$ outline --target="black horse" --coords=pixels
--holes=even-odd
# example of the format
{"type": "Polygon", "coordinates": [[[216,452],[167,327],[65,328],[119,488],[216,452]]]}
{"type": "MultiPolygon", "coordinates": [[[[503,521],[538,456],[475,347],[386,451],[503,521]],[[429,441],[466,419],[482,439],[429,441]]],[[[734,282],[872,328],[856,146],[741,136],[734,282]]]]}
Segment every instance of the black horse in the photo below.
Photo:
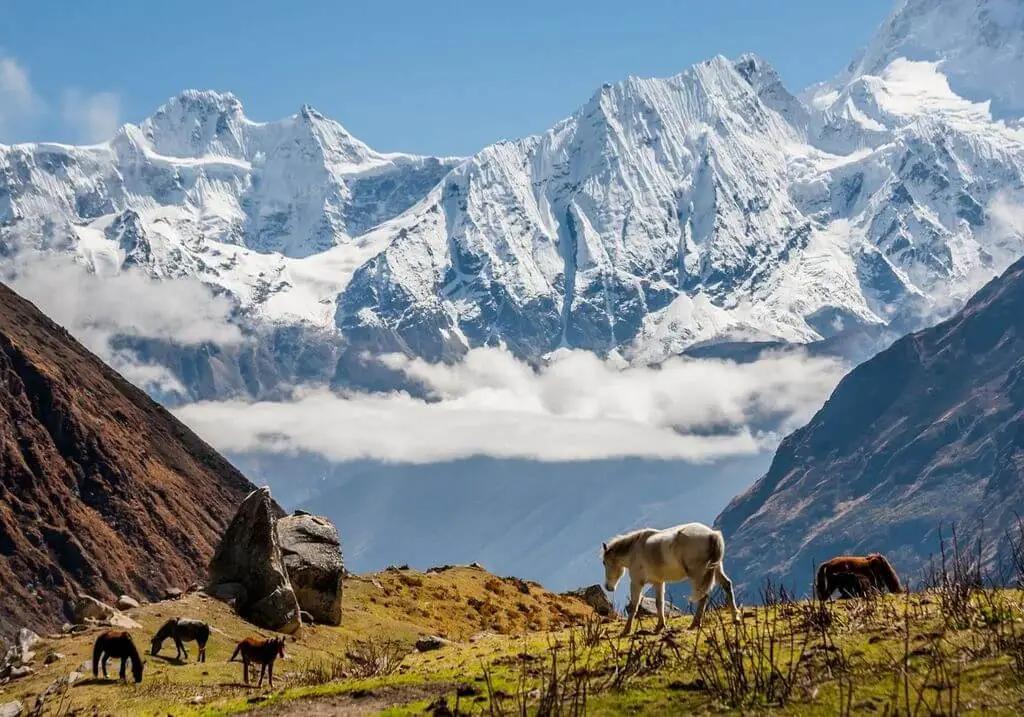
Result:
{"type": "Polygon", "coordinates": [[[94,678],[98,678],[101,666],[104,679],[108,679],[107,668],[107,660],[112,657],[121,659],[120,674],[120,680],[126,680],[126,662],[130,659],[135,683],[141,683],[144,664],[128,632],[119,630],[111,630],[100,634],[95,641],[93,655],[93,672],[94,678]]]}
{"type": "Polygon", "coordinates": [[[183,642],[194,641],[198,644],[198,662],[205,662],[206,646],[210,633],[210,628],[208,624],[198,620],[182,618],[172,618],[164,623],[151,640],[151,654],[157,656],[165,639],[173,639],[177,650],[176,659],[188,658],[188,654],[183,642]]]}

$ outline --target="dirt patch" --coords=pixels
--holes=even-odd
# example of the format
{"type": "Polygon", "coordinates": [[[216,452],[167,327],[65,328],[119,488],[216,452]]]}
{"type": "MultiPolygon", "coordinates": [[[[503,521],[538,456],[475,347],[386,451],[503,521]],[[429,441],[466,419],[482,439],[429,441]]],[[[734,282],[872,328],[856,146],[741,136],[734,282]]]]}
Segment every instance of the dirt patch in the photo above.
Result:
{"type": "Polygon", "coordinates": [[[440,683],[438,684],[410,686],[394,686],[324,697],[294,700],[277,704],[261,709],[257,706],[245,714],[258,715],[271,715],[311,717],[320,717],[328,715],[343,715],[349,717],[377,714],[385,710],[425,700],[431,700],[443,696],[455,697],[456,685],[440,683]]]}

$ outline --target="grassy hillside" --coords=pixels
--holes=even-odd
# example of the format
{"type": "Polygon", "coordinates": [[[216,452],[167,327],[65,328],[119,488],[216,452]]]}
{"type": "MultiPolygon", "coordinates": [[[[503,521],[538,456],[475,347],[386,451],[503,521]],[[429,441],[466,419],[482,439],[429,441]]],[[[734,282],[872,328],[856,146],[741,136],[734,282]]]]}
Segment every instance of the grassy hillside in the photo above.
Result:
{"type": "MultiPolygon", "coordinates": [[[[725,610],[710,612],[702,632],[686,631],[689,617],[673,620],[665,634],[618,638],[621,621],[600,621],[581,602],[553,595],[533,584],[497,577],[467,566],[427,574],[399,569],[348,580],[344,627],[310,627],[287,646],[289,660],[278,663],[276,690],[242,686],[240,664],[226,662],[236,640],[254,632],[224,605],[200,595],[144,606],[133,613],[145,628],[134,632],[141,648],[161,620],[173,615],[201,616],[216,627],[205,665],[148,657],[142,685],[83,681],[49,696],[42,714],[230,714],[252,712],[281,715],[462,713],[467,714],[668,714],[767,711],[782,714],[949,714],[969,712],[1019,714],[1024,705],[1024,593],[1016,590],[978,590],[954,581],[921,593],[823,604],[790,600],[770,589],[761,594],[768,606],[744,609],[742,625],[732,625],[725,610]],[[453,642],[437,651],[418,653],[412,643],[423,634],[441,634],[453,642]]],[[[48,639],[37,650],[38,674],[0,688],[0,703],[18,698],[31,710],[37,694],[88,658],[94,634],[48,639]],[[48,666],[41,666],[47,651],[60,651],[66,657],[48,666]]]]}

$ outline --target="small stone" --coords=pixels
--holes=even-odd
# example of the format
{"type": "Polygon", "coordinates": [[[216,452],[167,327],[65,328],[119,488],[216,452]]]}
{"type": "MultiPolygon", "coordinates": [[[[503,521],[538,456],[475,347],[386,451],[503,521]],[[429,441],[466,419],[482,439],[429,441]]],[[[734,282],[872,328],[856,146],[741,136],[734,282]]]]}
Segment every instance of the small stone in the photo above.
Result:
{"type": "Polygon", "coordinates": [[[72,685],[79,681],[85,677],[84,673],[80,671],[74,671],[69,673],[67,677],[67,681],[69,685],[72,685]]]}
{"type": "Polygon", "coordinates": [[[201,695],[196,695],[189,699],[189,704],[196,705],[201,705],[204,701],[204,697],[201,695]]]}
{"type": "Polygon", "coordinates": [[[128,630],[133,629],[140,629],[143,625],[121,612],[116,612],[104,623],[114,627],[128,630]]]}
{"type": "Polygon", "coordinates": [[[416,651],[425,652],[441,649],[450,644],[450,641],[435,635],[430,635],[428,636],[424,636],[418,639],[415,644],[416,651]]]}
{"type": "Polygon", "coordinates": [[[12,701],[0,704],[0,717],[18,717],[23,714],[23,706],[21,702],[17,700],[12,701]]]}
{"type": "Polygon", "coordinates": [[[65,658],[64,654],[57,652],[49,652],[44,659],[44,664],[49,665],[54,663],[65,658]]]}
{"type": "Polygon", "coordinates": [[[181,588],[175,587],[167,587],[164,592],[164,599],[169,600],[174,600],[180,598],[184,594],[181,588]]]}
{"type": "Polygon", "coordinates": [[[8,676],[12,679],[19,679],[34,674],[34,670],[30,667],[23,665],[22,666],[18,666],[11,669],[8,676]]]}
{"type": "Polygon", "coordinates": [[[120,610],[125,610],[134,609],[140,607],[140,603],[134,598],[128,595],[120,595],[114,605],[120,610]]]}

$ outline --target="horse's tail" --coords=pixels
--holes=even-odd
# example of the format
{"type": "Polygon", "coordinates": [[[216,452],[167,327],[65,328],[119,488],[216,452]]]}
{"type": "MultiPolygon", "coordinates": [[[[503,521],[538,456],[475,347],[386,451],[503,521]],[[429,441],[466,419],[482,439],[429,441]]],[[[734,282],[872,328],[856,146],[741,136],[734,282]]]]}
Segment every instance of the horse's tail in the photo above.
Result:
{"type": "Polygon", "coordinates": [[[243,648],[244,642],[239,642],[234,651],[228,661],[235,661],[235,659],[243,648]]]}
{"type": "Polygon", "coordinates": [[[829,594],[828,575],[828,562],[820,564],[816,574],[815,585],[815,591],[819,600],[827,600],[829,594]]]}
{"type": "Polygon", "coordinates": [[[96,641],[94,645],[92,664],[92,669],[94,678],[98,678],[99,664],[101,658],[104,651],[103,636],[102,634],[96,641]]]}
{"type": "Polygon", "coordinates": [[[723,534],[719,531],[713,530],[709,535],[708,542],[708,559],[702,574],[693,580],[693,589],[689,600],[696,602],[705,598],[712,588],[714,584],[716,569],[722,565],[725,547],[723,534]]]}

